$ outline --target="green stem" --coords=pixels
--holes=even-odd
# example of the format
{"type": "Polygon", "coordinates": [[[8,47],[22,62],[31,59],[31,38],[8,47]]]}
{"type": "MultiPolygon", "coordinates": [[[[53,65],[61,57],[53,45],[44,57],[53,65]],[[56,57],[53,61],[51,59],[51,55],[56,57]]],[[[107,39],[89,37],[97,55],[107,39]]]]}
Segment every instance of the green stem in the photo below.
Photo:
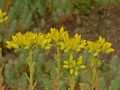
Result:
{"type": "Polygon", "coordinates": [[[60,52],[59,48],[57,48],[57,75],[60,75],[60,68],[61,64],[60,66],[61,63],[60,52]]]}
{"type": "Polygon", "coordinates": [[[30,51],[29,54],[27,61],[29,67],[30,73],[28,78],[29,82],[29,85],[28,90],[34,90],[35,86],[36,82],[35,84],[34,81],[33,77],[35,69],[34,70],[35,62],[32,57],[32,51],[30,51]]]}
{"type": "Polygon", "coordinates": [[[70,75],[72,76],[68,75],[70,76],[69,79],[69,89],[67,90],[76,90],[74,89],[75,87],[75,79],[74,75],[70,75]]]}
{"type": "Polygon", "coordinates": [[[92,70],[92,74],[93,74],[92,78],[93,78],[92,90],[100,90],[99,87],[99,72],[98,74],[97,70],[95,66],[92,70]]]}
{"type": "Polygon", "coordinates": [[[60,90],[60,86],[61,82],[60,77],[61,79],[61,56],[60,58],[61,54],[60,56],[60,50],[58,46],[57,48],[57,53],[55,59],[57,63],[57,67],[56,70],[57,74],[54,82],[55,86],[54,87],[55,90],[60,90]]]}
{"type": "MultiPolygon", "coordinates": [[[[69,86],[68,90],[74,90],[75,86],[75,75],[73,74],[69,74],[68,79],[69,79],[68,82],[69,80],[68,84],[69,82],[69,86]]],[[[73,60],[73,52],[71,50],[70,55],[70,59],[69,59],[71,63],[71,60],[73,60]]]]}

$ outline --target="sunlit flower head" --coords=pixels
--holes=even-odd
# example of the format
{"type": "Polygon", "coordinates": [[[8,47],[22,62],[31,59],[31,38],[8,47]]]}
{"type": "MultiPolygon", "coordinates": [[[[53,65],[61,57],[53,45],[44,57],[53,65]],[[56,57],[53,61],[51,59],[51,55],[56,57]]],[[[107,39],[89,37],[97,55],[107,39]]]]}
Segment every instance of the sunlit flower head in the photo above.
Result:
{"type": "Polygon", "coordinates": [[[103,38],[100,36],[98,40],[94,42],[92,41],[87,41],[87,45],[86,48],[88,51],[88,53],[93,53],[94,56],[97,56],[101,53],[110,53],[114,51],[114,50],[111,46],[113,45],[109,42],[107,42],[106,43],[105,38],[103,38]]]}
{"type": "Polygon", "coordinates": [[[10,41],[6,41],[7,45],[7,48],[12,49],[10,48],[14,48],[17,52],[20,48],[27,49],[25,50],[33,49],[39,46],[45,49],[50,49],[51,45],[50,42],[52,41],[49,39],[47,39],[45,35],[41,33],[37,33],[27,32],[25,34],[17,33],[16,35],[12,36],[12,40],[10,41]]]}
{"type": "Polygon", "coordinates": [[[68,32],[66,31],[64,31],[64,27],[61,27],[59,30],[55,28],[51,28],[50,33],[47,33],[47,37],[52,40],[52,42],[58,46],[59,46],[60,42],[62,42],[65,38],[69,38],[68,32]]]}
{"type": "Polygon", "coordinates": [[[75,34],[76,35],[72,38],[68,38],[64,39],[64,41],[60,43],[61,47],[62,50],[63,48],[64,52],[72,52],[70,51],[75,52],[79,52],[84,48],[86,44],[86,40],[83,40],[81,37],[81,35],[75,34]]]}

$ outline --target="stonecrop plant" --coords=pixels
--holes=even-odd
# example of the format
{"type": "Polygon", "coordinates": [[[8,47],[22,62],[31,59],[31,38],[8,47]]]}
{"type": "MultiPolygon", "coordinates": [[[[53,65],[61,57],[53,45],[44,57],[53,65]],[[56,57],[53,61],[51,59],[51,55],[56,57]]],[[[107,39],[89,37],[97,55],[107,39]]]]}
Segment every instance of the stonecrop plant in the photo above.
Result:
{"type": "MultiPolygon", "coordinates": [[[[4,61],[1,59],[3,59],[2,56],[2,48],[0,46],[0,62],[3,62],[1,63],[0,64],[0,88],[1,90],[5,90],[5,85],[3,84],[4,82],[3,69],[4,71],[4,61]]],[[[8,17],[7,15],[6,17],[6,12],[3,12],[0,8],[0,24],[6,21],[8,17]]],[[[0,44],[2,40],[2,39],[0,36],[0,44]]]]}
{"type": "Polygon", "coordinates": [[[6,16],[6,12],[3,12],[0,8],[0,23],[4,22],[9,18],[6,16]]]}
{"type": "MultiPolygon", "coordinates": [[[[41,50],[41,49],[50,51],[54,48],[56,51],[53,58],[54,59],[53,62],[55,62],[55,75],[52,75],[49,77],[53,78],[52,90],[61,90],[61,88],[64,81],[65,83],[64,82],[65,85],[67,90],[76,90],[76,83],[78,83],[78,78],[80,75],[81,77],[81,72],[87,71],[91,71],[92,82],[90,87],[91,89],[92,90],[100,90],[99,83],[99,79],[100,77],[99,66],[100,68],[103,62],[100,59],[100,55],[105,53],[107,54],[113,52],[114,50],[111,46],[113,45],[109,42],[105,41],[105,38],[102,38],[101,35],[97,41],[88,41],[83,39],[82,36],[76,33],[74,36],[75,37],[70,37],[68,32],[64,30],[64,27],[59,28],[61,29],[51,28],[50,32],[49,32],[45,34],[40,32],[38,33],[27,32],[23,34],[21,33],[17,33],[17,34],[12,36],[12,40],[8,41],[6,41],[7,46],[6,47],[10,49],[14,48],[15,52],[22,52],[23,49],[27,55],[26,61],[28,65],[29,69],[29,73],[26,74],[28,78],[29,86],[28,85],[28,90],[35,90],[37,84],[37,80],[34,78],[35,70],[35,66],[37,65],[35,60],[33,60],[34,50],[37,49],[41,50]],[[87,59],[89,60],[86,60],[83,58],[88,57],[87,55],[85,56],[84,52],[86,52],[90,56],[92,57],[87,59]],[[67,55],[66,59],[65,57],[64,59],[64,55],[67,55]]],[[[80,84],[82,81],[79,82],[80,84]]]]}
{"type": "Polygon", "coordinates": [[[69,77],[67,78],[71,78],[70,81],[70,83],[68,83],[70,87],[71,90],[74,88],[75,83],[74,82],[73,83],[74,79],[73,77],[78,75],[79,69],[81,68],[85,68],[85,67],[82,62],[82,56],[80,56],[78,60],[76,60],[73,58],[74,54],[79,52],[82,51],[82,50],[86,44],[86,40],[81,39],[81,35],[76,34],[73,38],[70,38],[70,37],[67,31],[64,31],[64,28],[62,27],[61,26],[60,30],[53,28],[51,28],[51,32],[49,33],[47,33],[47,35],[50,39],[51,37],[52,43],[52,44],[55,48],[56,46],[57,52],[56,56],[55,54],[55,59],[57,63],[57,67],[56,69],[57,75],[55,76],[57,76],[55,80],[59,82],[56,83],[58,84],[54,86],[57,87],[54,89],[58,90],[59,90],[59,89],[61,85],[61,80],[60,80],[63,73],[64,69],[67,70],[69,70],[68,75],[69,77]],[[61,53],[64,54],[68,53],[70,57],[66,60],[62,60],[62,56],[61,53]]]}
{"type": "Polygon", "coordinates": [[[30,72],[28,77],[29,85],[28,90],[34,90],[35,86],[37,82],[37,80],[35,83],[33,78],[35,70],[34,68],[35,66],[35,61],[34,61],[32,56],[33,56],[34,53],[33,52],[35,49],[41,47],[39,48],[50,49],[51,46],[50,41],[51,43],[51,39],[48,39],[45,34],[39,33],[26,32],[25,34],[17,33],[16,35],[12,36],[12,40],[10,41],[6,41],[7,45],[7,48],[12,49],[10,48],[14,48],[14,49],[16,52],[22,50],[20,49],[27,51],[25,52],[29,54],[28,55],[27,60],[26,58],[29,68],[29,72],[30,72]]]}
{"type": "Polygon", "coordinates": [[[103,64],[103,63],[100,59],[100,55],[103,54],[108,54],[114,51],[114,50],[111,46],[113,45],[109,42],[105,41],[105,38],[103,38],[100,36],[98,40],[94,42],[92,41],[87,41],[86,49],[88,53],[89,55],[90,53],[91,58],[87,61],[90,61],[88,65],[88,70],[92,72],[92,77],[91,90],[100,90],[99,80],[100,78],[100,74],[101,74],[99,69],[103,64]]]}

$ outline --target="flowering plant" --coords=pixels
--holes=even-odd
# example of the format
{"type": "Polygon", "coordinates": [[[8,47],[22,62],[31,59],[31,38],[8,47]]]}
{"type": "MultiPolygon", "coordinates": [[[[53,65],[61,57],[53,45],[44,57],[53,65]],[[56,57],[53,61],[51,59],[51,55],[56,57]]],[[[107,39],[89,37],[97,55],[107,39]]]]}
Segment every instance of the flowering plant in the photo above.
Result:
{"type": "Polygon", "coordinates": [[[22,49],[26,50],[28,54],[27,62],[29,67],[30,73],[29,77],[28,75],[28,80],[30,84],[28,88],[28,89],[32,88],[32,90],[34,90],[37,82],[34,82],[33,77],[33,76],[35,72],[34,65],[35,67],[36,63],[33,59],[33,57],[32,57],[34,53],[33,54],[34,49],[39,48],[45,49],[50,51],[52,47],[55,48],[56,48],[56,53],[54,56],[54,58],[56,62],[56,74],[54,78],[54,80],[53,89],[58,90],[60,89],[62,83],[62,79],[60,78],[64,75],[63,74],[66,76],[68,82],[67,83],[69,87],[68,89],[71,90],[75,90],[76,79],[79,75],[80,77],[80,71],[84,71],[84,69],[87,70],[92,71],[93,82],[91,88],[94,89],[98,90],[99,88],[99,81],[98,83],[99,78],[99,74],[98,69],[102,64],[101,60],[99,58],[100,54],[103,53],[110,53],[114,51],[114,50],[111,46],[113,45],[109,42],[106,42],[105,39],[100,36],[98,40],[96,41],[89,41],[82,39],[81,35],[80,35],[76,33],[74,37],[70,37],[67,31],[64,31],[64,27],[59,28],[61,29],[51,28],[51,31],[46,34],[42,33],[37,33],[27,32],[23,34],[21,33],[17,33],[16,35],[12,36],[12,40],[10,41],[6,41],[7,45],[7,48],[12,49],[10,48],[14,48],[16,50],[14,51],[19,51],[22,49]],[[93,58],[89,58],[90,63],[85,63],[84,58],[84,51],[87,51],[92,57],[93,58]],[[65,59],[63,59],[62,56],[63,54],[67,54],[69,56],[65,59]],[[64,72],[64,71],[68,73],[65,75],[64,72]]]}
{"type": "Polygon", "coordinates": [[[0,8],[0,23],[4,22],[9,18],[6,16],[6,12],[3,12],[0,8]]]}

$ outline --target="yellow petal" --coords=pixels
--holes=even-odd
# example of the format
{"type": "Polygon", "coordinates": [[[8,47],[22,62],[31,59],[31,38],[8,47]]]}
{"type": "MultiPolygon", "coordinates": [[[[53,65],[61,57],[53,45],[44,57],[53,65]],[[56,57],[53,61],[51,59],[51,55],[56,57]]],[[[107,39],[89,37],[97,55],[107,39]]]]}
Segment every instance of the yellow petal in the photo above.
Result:
{"type": "Polygon", "coordinates": [[[2,19],[0,19],[0,23],[1,23],[5,20],[2,19]]]}
{"type": "Polygon", "coordinates": [[[64,29],[63,25],[60,29],[60,32],[61,34],[64,33],[64,29]]]}
{"type": "Polygon", "coordinates": [[[75,71],[75,75],[78,76],[78,71],[75,71]]]}
{"type": "Polygon", "coordinates": [[[9,18],[7,17],[5,17],[4,20],[5,21],[9,18]]]}
{"type": "Polygon", "coordinates": [[[114,51],[114,50],[115,49],[111,48],[107,50],[106,53],[110,53],[114,51]]]}
{"type": "Polygon", "coordinates": [[[63,61],[64,64],[68,64],[68,61],[63,61]]]}
{"type": "Polygon", "coordinates": [[[70,69],[70,74],[73,74],[73,69],[70,69]]]}
{"type": "Polygon", "coordinates": [[[68,69],[70,67],[67,65],[63,65],[63,69],[64,68],[68,69]]]}
{"type": "Polygon", "coordinates": [[[30,48],[29,46],[25,46],[24,49],[26,49],[26,50],[30,48]]]}
{"type": "Polygon", "coordinates": [[[0,8],[0,16],[2,16],[2,10],[0,8]]]}
{"type": "Polygon", "coordinates": [[[48,50],[52,47],[50,46],[45,46],[45,49],[48,50]]]}
{"type": "Polygon", "coordinates": [[[80,68],[83,69],[87,67],[85,65],[81,65],[80,68]]]}
{"type": "Polygon", "coordinates": [[[4,17],[6,14],[6,12],[4,12],[3,15],[4,17]]]}

